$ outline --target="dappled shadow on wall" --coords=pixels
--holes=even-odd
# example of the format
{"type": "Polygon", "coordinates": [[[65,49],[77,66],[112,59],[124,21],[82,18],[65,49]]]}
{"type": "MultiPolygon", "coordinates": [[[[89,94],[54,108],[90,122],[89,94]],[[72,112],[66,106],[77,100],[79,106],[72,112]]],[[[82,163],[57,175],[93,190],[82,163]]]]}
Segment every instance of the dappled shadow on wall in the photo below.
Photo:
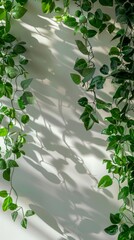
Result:
{"type": "MultiPolygon", "coordinates": [[[[23,22],[19,23],[15,23],[15,27],[19,27],[19,32],[22,34],[21,39],[25,36],[29,46],[28,55],[31,60],[28,70],[34,78],[32,85],[32,90],[35,96],[35,104],[28,107],[28,112],[32,120],[26,128],[28,144],[25,148],[27,154],[24,158],[25,161],[19,162],[22,168],[15,173],[17,178],[16,187],[20,196],[24,196],[29,200],[30,206],[42,220],[54,230],[64,236],[57,240],[67,239],[72,240],[88,240],[86,239],[96,240],[101,238],[106,240],[107,236],[102,233],[103,228],[107,225],[107,219],[109,212],[116,208],[115,202],[112,203],[113,195],[107,190],[105,193],[97,189],[97,182],[103,168],[101,165],[101,160],[106,157],[105,148],[106,144],[104,139],[99,134],[104,124],[100,115],[100,124],[95,126],[93,130],[87,133],[79,119],[80,114],[82,110],[77,104],[77,100],[85,93],[71,82],[69,74],[72,72],[73,64],[76,58],[76,51],[72,31],[63,28],[63,26],[58,26],[53,20],[37,14],[35,3],[29,2],[29,15],[23,18],[23,22]]],[[[100,93],[104,100],[109,99],[109,94],[100,93]]],[[[87,98],[92,99],[90,93],[87,98]]]]}

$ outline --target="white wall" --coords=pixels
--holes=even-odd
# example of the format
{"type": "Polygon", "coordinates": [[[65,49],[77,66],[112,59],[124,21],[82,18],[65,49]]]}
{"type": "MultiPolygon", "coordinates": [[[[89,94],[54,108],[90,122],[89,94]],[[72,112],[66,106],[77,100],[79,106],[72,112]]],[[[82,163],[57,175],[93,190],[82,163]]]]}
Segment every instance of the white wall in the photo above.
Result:
{"type": "MultiPolygon", "coordinates": [[[[31,89],[35,97],[35,105],[29,106],[28,111],[31,117],[31,121],[26,129],[28,133],[28,145],[25,147],[27,154],[24,158],[20,160],[20,168],[15,171],[14,184],[19,196],[19,201],[24,207],[33,209],[37,214],[29,219],[28,230],[22,229],[18,221],[13,223],[9,213],[0,213],[0,217],[1,235],[4,240],[12,239],[17,240],[60,240],[66,239],[71,240],[105,240],[116,239],[104,234],[103,229],[109,225],[109,213],[117,210],[116,191],[116,186],[110,188],[106,190],[99,190],[97,187],[97,180],[106,173],[102,160],[107,157],[105,138],[101,136],[100,132],[104,124],[100,116],[101,124],[95,126],[92,131],[86,132],[81,121],[79,119],[82,109],[77,105],[77,100],[86,93],[72,82],[69,75],[73,70],[73,65],[78,53],[75,44],[73,32],[54,22],[51,16],[47,16],[42,14],[39,2],[31,0],[28,5],[28,11],[21,21],[15,21],[13,31],[18,36],[18,40],[25,40],[27,43],[27,56],[31,60],[27,68],[30,73],[30,76],[34,78],[31,89]]],[[[100,35],[99,44],[96,38],[92,40],[93,45],[100,64],[104,56],[104,52],[109,50],[104,46],[110,46],[110,35],[104,36],[100,35]]],[[[100,95],[101,98],[110,100],[110,94],[108,94],[109,83],[100,95]]],[[[6,183],[2,182],[4,187],[6,183]]]]}

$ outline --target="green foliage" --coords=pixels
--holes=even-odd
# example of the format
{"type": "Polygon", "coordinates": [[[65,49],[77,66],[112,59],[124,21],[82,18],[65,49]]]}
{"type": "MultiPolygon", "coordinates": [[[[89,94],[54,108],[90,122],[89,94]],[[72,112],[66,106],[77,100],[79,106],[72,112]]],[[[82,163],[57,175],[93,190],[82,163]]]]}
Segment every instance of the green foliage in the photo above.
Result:
{"type": "Polygon", "coordinates": [[[22,218],[21,223],[22,227],[26,228],[27,224],[27,217],[31,216],[35,213],[31,210],[27,210],[25,218],[24,215],[24,211],[22,207],[18,206],[18,196],[13,184],[12,178],[13,178],[14,169],[19,166],[16,160],[21,157],[25,153],[22,148],[26,142],[26,136],[24,126],[30,120],[29,116],[24,109],[26,109],[26,105],[33,103],[33,94],[29,91],[24,91],[31,85],[32,79],[27,76],[28,74],[22,65],[26,65],[28,61],[23,54],[26,52],[26,48],[24,46],[25,42],[18,42],[15,36],[10,33],[11,27],[12,18],[19,19],[24,16],[27,10],[24,6],[27,2],[27,0],[17,0],[15,1],[2,1],[0,11],[0,46],[1,50],[0,57],[0,96],[1,100],[0,111],[0,137],[3,138],[4,148],[3,145],[0,147],[1,151],[0,158],[0,170],[2,174],[3,179],[9,182],[10,189],[9,193],[5,190],[0,190],[0,196],[3,200],[2,207],[3,211],[11,211],[11,215],[14,222],[18,216],[18,212],[22,213],[22,218]],[[16,105],[16,99],[19,103],[20,100],[20,111],[16,105]],[[18,91],[20,94],[20,99],[18,97],[18,91]],[[5,103],[4,105],[5,98],[6,99],[7,107],[5,103]]]}
{"type": "Polygon", "coordinates": [[[124,240],[128,239],[133,240],[134,234],[134,223],[133,219],[134,215],[133,207],[134,181],[134,119],[129,116],[133,116],[134,108],[133,104],[134,98],[134,49],[133,45],[134,33],[133,29],[134,19],[133,14],[134,10],[133,1],[121,0],[100,0],[84,1],[77,0],[75,2],[78,8],[75,12],[74,16],[70,16],[69,7],[71,4],[68,4],[68,11],[63,8],[60,19],[66,25],[74,29],[74,34],[81,34],[81,39],[75,40],[78,49],[83,56],[81,58],[77,58],[74,65],[74,70],[78,73],[71,73],[71,77],[74,83],[83,87],[86,91],[93,95],[93,101],[89,102],[87,97],[82,97],[77,101],[83,110],[80,118],[83,123],[86,130],[90,130],[95,124],[99,124],[99,120],[97,111],[103,110],[109,115],[104,119],[106,122],[106,126],[101,133],[107,136],[107,151],[112,152],[111,159],[104,159],[103,162],[106,166],[107,173],[111,175],[106,175],[101,178],[98,184],[98,188],[105,188],[111,186],[114,182],[116,180],[119,186],[119,191],[116,198],[121,202],[121,206],[116,214],[111,213],[110,216],[111,225],[105,228],[105,232],[110,235],[114,235],[118,233],[117,240],[124,240]],[[101,63],[100,74],[96,76],[96,69],[93,48],[90,39],[95,37],[99,42],[99,34],[103,34],[104,30],[111,34],[112,45],[108,54],[110,64],[101,63]],[[105,83],[110,80],[114,85],[115,91],[113,94],[111,103],[99,98],[98,95],[98,91],[104,88],[105,83]],[[113,7],[115,11],[116,19],[115,23],[112,22],[109,14],[103,12],[101,5],[108,7],[113,7]],[[117,28],[116,22],[121,23],[121,28],[117,28]],[[94,7],[96,3],[100,4],[99,8],[94,7]],[[117,44],[112,40],[116,40],[117,44]]]}

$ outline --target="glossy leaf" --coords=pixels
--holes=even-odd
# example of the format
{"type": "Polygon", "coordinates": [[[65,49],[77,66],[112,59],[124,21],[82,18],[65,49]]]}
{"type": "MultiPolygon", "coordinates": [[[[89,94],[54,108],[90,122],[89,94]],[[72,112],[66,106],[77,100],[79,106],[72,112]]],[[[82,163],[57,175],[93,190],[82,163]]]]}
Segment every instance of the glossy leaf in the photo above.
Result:
{"type": "Polygon", "coordinates": [[[23,17],[27,10],[27,9],[22,6],[17,5],[15,6],[14,7],[12,11],[12,14],[15,19],[19,19],[23,17]]]}
{"type": "Polygon", "coordinates": [[[2,207],[3,211],[7,211],[9,209],[9,205],[12,203],[12,199],[9,195],[7,198],[6,197],[2,205],[2,207]]]}
{"type": "Polygon", "coordinates": [[[26,124],[29,120],[30,119],[28,115],[23,115],[21,118],[21,122],[24,124],[26,124]]]}
{"type": "Polygon", "coordinates": [[[102,177],[99,182],[98,185],[99,188],[105,188],[111,185],[112,185],[113,181],[109,175],[106,175],[102,177]]]}
{"type": "Polygon", "coordinates": [[[110,220],[112,224],[119,224],[121,221],[121,215],[119,213],[115,214],[112,214],[111,212],[110,216],[110,220]]]}
{"type": "Polygon", "coordinates": [[[118,231],[118,226],[116,225],[112,225],[104,229],[105,232],[110,235],[115,235],[118,231]]]}

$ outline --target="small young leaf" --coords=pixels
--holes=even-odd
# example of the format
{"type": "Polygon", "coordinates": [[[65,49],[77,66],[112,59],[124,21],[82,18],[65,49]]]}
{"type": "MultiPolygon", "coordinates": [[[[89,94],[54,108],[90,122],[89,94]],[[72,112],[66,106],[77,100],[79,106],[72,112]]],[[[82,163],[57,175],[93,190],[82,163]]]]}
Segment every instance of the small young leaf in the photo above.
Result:
{"type": "Polygon", "coordinates": [[[0,197],[5,198],[9,195],[8,194],[6,190],[2,190],[1,192],[0,190],[0,197]]]}
{"type": "Polygon", "coordinates": [[[114,24],[110,24],[108,27],[108,32],[111,34],[115,29],[115,25],[114,24]]]}
{"type": "Polygon", "coordinates": [[[100,72],[105,75],[107,75],[109,71],[109,67],[105,64],[100,68],[100,72]]]}
{"type": "Polygon", "coordinates": [[[104,188],[109,186],[112,185],[113,181],[109,175],[106,175],[102,177],[99,182],[98,185],[99,189],[100,187],[104,188]]]}
{"type": "Polygon", "coordinates": [[[27,219],[25,218],[23,218],[21,222],[22,227],[26,229],[27,227],[27,219]]]}
{"type": "Polygon", "coordinates": [[[21,122],[24,124],[26,124],[29,120],[30,119],[28,115],[23,115],[21,118],[21,122]]]}
{"type": "Polygon", "coordinates": [[[81,79],[80,75],[72,73],[70,74],[72,79],[75,84],[79,85],[81,83],[81,79]]]}
{"type": "Polygon", "coordinates": [[[29,217],[35,214],[35,212],[31,210],[27,210],[25,216],[28,217],[29,217]]]}
{"type": "Polygon", "coordinates": [[[31,78],[29,79],[24,80],[21,82],[21,86],[23,89],[24,90],[29,87],[29,86],[31,83],[33,79],[31,78]]]}
{"type": "Polygon", "coordinates": [[[18,213],[19,212],[15,211],[11,214],[13,221],[15,221],[18,215],[18,213]]]}

